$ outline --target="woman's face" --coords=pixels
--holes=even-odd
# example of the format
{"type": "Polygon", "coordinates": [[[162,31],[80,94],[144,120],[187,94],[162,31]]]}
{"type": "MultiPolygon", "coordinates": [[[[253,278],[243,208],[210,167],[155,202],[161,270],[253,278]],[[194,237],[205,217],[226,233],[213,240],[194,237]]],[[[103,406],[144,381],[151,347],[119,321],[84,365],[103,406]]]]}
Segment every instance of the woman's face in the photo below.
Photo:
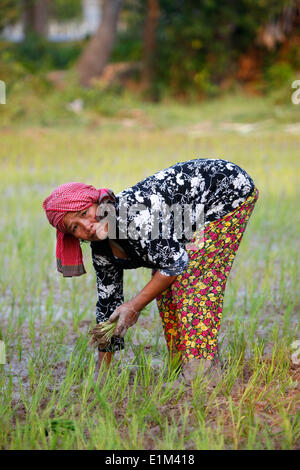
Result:
{"type": "Polygon", "coordinates": [[[94,241],[101,240],[107,238],[108,230],[108,221],[102,221],[98,222],[96,217],[96,213],[98,206],[97,202],[86,209],[76,212],[67,212],[64,218],[64,222],[69,232],[75,237],[79,239],[90,241],[94,241]]]}

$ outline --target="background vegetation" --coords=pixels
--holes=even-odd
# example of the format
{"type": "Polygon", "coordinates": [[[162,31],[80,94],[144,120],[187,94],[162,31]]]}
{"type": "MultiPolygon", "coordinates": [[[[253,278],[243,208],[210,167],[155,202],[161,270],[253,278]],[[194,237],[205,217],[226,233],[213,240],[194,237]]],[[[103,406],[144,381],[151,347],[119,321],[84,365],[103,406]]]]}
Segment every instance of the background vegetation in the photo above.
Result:
{"type": "Polygon", "coordinates": [[[280,88],[287,88],[300,70],[300,48],[299,29],[300,25],[299,2],[295,0],[258,0],[254,2],[248,0],[220,2],[216,0],[203,0],[200,7],[198,0],[177,1],[159,0],[114,0],[101,2],[103,20],[93,38],[86,37],[80,40],[66,43],[48,41],[48,28],[50,20],[65,21],[80,20],[82,13],[82,0],[33,0],[25,2],[21,0],[6,0],[2,7],[0,30],[19,21],[23,22],[24,36],[22,42],[13,44],[4,41],[0,44],[1,74],[10,89],[10,82],[17,79],[31,81],[31,74],[46,77],[53,70],[65,70],[73,68],[74,74],[81,84],[91,86],[96,80],[105,83],[106,87],[117,86],[119,92],[128,89],[144,98],[156,101],[171,96],[184,100],[200,100],[206,97],[212,97],[241,88],[255,94],[269,94],[280,88]],[[128,65],[122,71],[111,66],[108,79],[104,69],[109,61],[115,65],[120,63],[128,65]],[[111,30],[109,41],[104,41],[101,30],[105,25],[107,34],[111,30]],[[114,14],[114,22],[107,18],[107,10],[110,15],[114,14]],[[84,64],[84,79],[82,68],[84,64]]]}

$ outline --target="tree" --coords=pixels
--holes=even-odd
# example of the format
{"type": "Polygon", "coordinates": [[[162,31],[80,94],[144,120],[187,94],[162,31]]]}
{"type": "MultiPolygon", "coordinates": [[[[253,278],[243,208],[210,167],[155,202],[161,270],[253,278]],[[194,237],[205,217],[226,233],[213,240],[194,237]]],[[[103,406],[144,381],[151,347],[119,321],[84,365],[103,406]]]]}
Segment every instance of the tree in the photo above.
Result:
{"type": "MultiPolygon", "coordinates": [[[[58,19],[65,20],[72,19],[80,16],[82,12],[82,7],[81,0],[21,0],[23,9],[24,27],[25,35],[33,33],[38,34],[36,35],[47,37],[48,29],[48,21],[50,16],[58,19]]],[[[10,2],[20,2],[20,0],[10,0],[10,2]]]]}
{"type": "Polygon", "coordinates": [[[123,0],[103,0],[102,5],[102,20],[97,30],[84,50],[78,62],[79,83],[84,86],[89,86],[93,78],[100,76],[108,62],[116,37],[117,24],[122,3],[123,0]]]}
{"type": "Polygon", "coordinates": [[[156,30],[158,25],[158,21],[160,13],[158,0],[147,0],[147,12],[145,28],[144,39],[144,53],[143,62],[142,83],[144,90],[150,90],[153,83],[155,72],[154,73],[155,65],[156,43],[156,30]]]}
{"type": "Polygon", "coordinates": [[[49,0],[23,0],[24,22],[24,26],[25,36],[31,33],[35,33],[41,36],[47,37],[48,28],[49,0]]]}

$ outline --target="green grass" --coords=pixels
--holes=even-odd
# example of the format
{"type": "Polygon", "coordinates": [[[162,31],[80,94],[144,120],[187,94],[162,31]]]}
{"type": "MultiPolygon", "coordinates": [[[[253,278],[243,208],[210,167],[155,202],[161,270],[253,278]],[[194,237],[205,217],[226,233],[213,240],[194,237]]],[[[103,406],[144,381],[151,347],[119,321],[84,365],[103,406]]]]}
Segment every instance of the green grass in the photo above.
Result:
{"type": "MultiPolygon", "coordinates": [[[[107,120],[103,126],[78,125],[75,121],[68,127],[37,127],[36,121],[7,126],[1,130],[0,163],[1,170],[0,231],[3,267],[0,272],[1,308],[0,337],[6,344],[7,364],[0,366],[0,449],[299,449],[300,436],[299,417],[299,368],[291,364],[291,342],[299,337],[299,216],[298,203],[300,194],[299,167],[300,134],[288,131],[289,119],[264,100],[253,101],[237,97],[190,107],[172,104],[142,106],[142,115],[146,115],[151,123],[138,119],[129,125],[120,120],[107,120]],[[196,156],[226,158],[245,168],[253,178],[260,191],[260,196],[237,255],[226,290],[221,333],[221,355],[227,366],[223,380],[212,393],[201,383],[189,390],[172,388],[173,375],[167,383],[168,359],[157,308],[154,302],[145,309],[138,322],[127,334],[125,352],[117,356],[109,375],[101,386],[93,383],[95,356],[89,342],[88,331],[95,321],[96,285],[88,245],[83,246],[87,276],[66,280],[57,273],[55,265],[55,231],[48,223],[42,209],[42,201],[55,186],[68,181],[81,181],[100,187],[111,187],[116,193],[161,168],[196,156]],[[224,122],[257,123],[257,128],[225,127],[224,122]],[[265,125],[260,124],[266,116],[274,120],[265,125]]],[[[150,278],[150,270],[141,269],[125,272],[125,297],[129,300],[150,278]]]]}

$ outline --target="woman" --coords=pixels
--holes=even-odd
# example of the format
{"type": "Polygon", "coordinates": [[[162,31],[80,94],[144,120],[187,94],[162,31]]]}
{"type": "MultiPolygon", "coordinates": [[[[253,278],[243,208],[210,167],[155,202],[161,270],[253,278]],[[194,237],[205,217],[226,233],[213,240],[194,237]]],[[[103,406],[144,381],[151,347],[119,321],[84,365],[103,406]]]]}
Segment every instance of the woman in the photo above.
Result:
{"type": "Polygon", "coordinates": [[[223,300],[226,283],[235,255],[258,196],[258,192],[250,176],[237,165],[222,159],[196,159],[176,164],[149,177],[115,195],[110,189],[99,189],[79,183],[68,183],[57,188],[43,203],[49,221],[57,230],[57,268],[65,277],[85,274],[79,240],[91,241],[92,259],[96,274],[98,297],[96,312],[97,323],[118,319],[114,336],[108,348],[99,351],[99,363],[110,364],[113,352],[124,348],[124,336],[128,328],[136,322],[142,309],[156,297],[169,353],[180,357],[185,378],[192,379],[200,366],[204,372],[216,370],[218,345],[217,341],[222,315],[223,300]],[[124,304],[123,289],[123,270],[143,267],[152,268],[152,280],[132,299],[124,304]]]}

